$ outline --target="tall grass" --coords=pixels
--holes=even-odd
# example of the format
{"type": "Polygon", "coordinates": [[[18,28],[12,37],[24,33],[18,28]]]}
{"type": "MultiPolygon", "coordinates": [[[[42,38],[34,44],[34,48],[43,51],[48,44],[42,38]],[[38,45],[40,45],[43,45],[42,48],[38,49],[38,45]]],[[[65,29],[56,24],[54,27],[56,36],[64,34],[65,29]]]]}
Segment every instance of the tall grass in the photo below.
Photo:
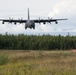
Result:
{"type": "MultiPolygon", "coordinates": [[[[0,65],[0,75],[76,75],[76,53],[74,53],[70,51],[28,51],[30,52],[24,51],[7,51],[8,54],[9,52],[9,56],[7,56],[6,54],[7,59],[9,57],[9,61],[11,62],[7,62],[8,64],[5,63],[5,65],[0,65]]],[[[2,56],[6,55],[4,54],[6,52],[2,52],[4,55],[2,56]]]]}
{"type": "Polygon", "coordinates": [[[8,63],[9,59],[8,60],[8,55],[6,54],[0,54],[0,65],[3,65],[8,63]]]}

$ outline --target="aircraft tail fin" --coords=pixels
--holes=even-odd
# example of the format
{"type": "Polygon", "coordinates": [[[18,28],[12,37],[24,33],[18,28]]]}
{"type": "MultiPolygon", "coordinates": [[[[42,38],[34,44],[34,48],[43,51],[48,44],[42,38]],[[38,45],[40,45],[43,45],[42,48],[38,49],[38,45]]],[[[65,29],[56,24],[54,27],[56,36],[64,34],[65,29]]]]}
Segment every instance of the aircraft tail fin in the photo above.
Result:
{"type": "Polygon", "coordinates": [[[29,7],[28,10],[28,21],[30,18],[29,11],[29,7]]]}

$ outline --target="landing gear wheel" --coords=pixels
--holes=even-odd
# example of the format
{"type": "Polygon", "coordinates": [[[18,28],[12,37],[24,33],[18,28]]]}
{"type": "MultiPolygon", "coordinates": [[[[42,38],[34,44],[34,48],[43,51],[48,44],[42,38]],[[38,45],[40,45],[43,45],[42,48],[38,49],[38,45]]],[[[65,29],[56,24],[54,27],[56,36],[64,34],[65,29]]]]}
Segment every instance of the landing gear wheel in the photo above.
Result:
{"type": "Polygon", "coordinates": [[[35,27],[32,28],[35,29],[35,27]]]}
{"type": "Polygon", "coordinates": [[[24,28],[27,29],[27,27],[24,28]]]}

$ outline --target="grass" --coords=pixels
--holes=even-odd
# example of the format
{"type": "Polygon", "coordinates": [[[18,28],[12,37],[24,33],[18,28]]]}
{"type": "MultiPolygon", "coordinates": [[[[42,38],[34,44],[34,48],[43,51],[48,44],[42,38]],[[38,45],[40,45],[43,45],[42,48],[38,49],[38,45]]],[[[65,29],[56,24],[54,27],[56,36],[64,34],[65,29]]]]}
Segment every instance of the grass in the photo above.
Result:
{"type": "Polygon", "coordinates": [[[3,65],[8,63],[8,55],[6,54],[0,54],[0,65],[3,65]]]}
{"type": "Polygon", "coordinates": [[[0,75],[76,75],[76,53],[75,53],[71,51],[31,51],[33,50],[27,51],[20,51],[20,50],[18,51],[14,50],[16,51],[10,50],[12,51],[5,50],[7,51],[3,50],[5,51],[0,51],[0,54],[8,54],[8,58],[9,62],[8,60],[7,64],[4,64],[0,65],[0,75]]]}

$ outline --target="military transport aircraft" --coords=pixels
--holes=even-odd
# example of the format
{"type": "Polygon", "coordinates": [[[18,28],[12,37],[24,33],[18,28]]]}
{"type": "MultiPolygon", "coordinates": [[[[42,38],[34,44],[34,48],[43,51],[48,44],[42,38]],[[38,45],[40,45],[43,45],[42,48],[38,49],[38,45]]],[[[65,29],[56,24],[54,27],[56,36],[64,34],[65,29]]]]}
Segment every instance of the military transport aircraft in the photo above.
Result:
{"type": "Polygon", "coordinates": [[[2,24],[6,23],[4,22],[13,23],[16,25],[17,23],[21,23],[19,24],[24,23],[25,23],[25,29],[29,28],[32,29],[32,28],[35,29],[35,23],[40,23],[38,24],[43,23],[44,24],[48,23],[55,22],[55,24],[58,24],[58,21],[63,20],[68,20],[66,19],[49,19],[51,18],[45,19],[39,19],[31,20],[30,18],[29,11],[29,7],[28,10],[28,19],[27,20],[19,19],[18,20],[12,19],[8,18],[10,19],[0,19],[1,22],[2,20],[2,24]]]}

